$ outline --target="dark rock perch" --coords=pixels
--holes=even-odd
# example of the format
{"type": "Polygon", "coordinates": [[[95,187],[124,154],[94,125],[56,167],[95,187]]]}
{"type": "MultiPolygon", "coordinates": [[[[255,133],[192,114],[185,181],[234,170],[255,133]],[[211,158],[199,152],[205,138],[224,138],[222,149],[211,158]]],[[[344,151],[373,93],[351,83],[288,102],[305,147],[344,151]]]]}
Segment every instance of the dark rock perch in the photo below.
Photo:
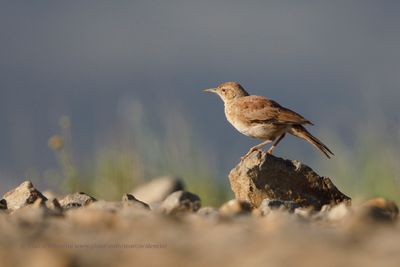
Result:
{"type": "Polygon", "coordinates": [[[329,178],[320,176],[314,172],[311,168],[298,161],[292,160],[285,160],[263,152],[258,152],[252,154],[241,162],[230,172],[229,177],[232,189],[237,199],[249,201],[254,207],[258,207],[264,199],[288,201],[292,201],[296,203],[301,207],[312,207],[318,210],[324,205],[329,204],[337,204],[343,202],[350,204],[352,199],[345,195],[338,190],[329,178]]]}

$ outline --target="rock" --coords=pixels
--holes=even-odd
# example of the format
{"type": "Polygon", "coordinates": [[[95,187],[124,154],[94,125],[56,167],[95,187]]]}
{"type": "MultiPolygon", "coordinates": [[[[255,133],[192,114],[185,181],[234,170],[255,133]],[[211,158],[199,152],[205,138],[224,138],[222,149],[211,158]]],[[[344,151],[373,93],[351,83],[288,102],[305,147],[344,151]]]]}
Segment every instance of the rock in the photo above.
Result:
{"type": "Polygon", "coordinates": [[[122,198],[122,202],[127,205],[131,205],[141,207],[146,209],[150,209],[150,206],[144,202],[141,201],[134,197],[133,195],[129,194],[124,194],[122,198]]]}
{"type": "Polygon", "coordinates": [[[45,203],[47,208],[57,213],[62,213],[63,210],[60,203],[59,202],[56,198],[52,198],[54,199],[50,199],[45,203]]]}
{"type": "Polygon", "coordinates": [[[41,211],[44,217],[47,216],[57,216],[62,215],[62,211],[63,211],[60,205],[57,200],[58,199],[47,200],[47,201],[42,199],[38,199],[31,205],[27,207],[31,207],[32,209],[36,209],[41,211]]]}
{"type": "Polygon", "coordinates": [[[41,198],[39,198],[31,205],[26,205],[16,210],[15,210],[11,213],[14,218],[18,218],[16,219],[21,222],[22,221],[30,224],[37,223],[42,221],[46,218],[52,216],[58,216],[62,215],[62,210],[49,209],[47,206],[47,201],[41,198]]]}
{"type": "Polygon", "coordinates": [[[216,223],[220,221],[221,217],[220,213],[217,208],[211,207],[205,207],[201,208],[195,213],[192,214],[195,215],[200,218],[209,222],[211,222],[216,223]]]}
{"type": "Polygon", "coordinates": [[[150,210],[143,205],[139,203],[134,202],[130,203],[115,201],[111,201],[99,200],[86,205],[85,208],[87,210],[95,210],[114,213],[120,212],[127,209],[130,210],[142,210],[146,211],[150,210]]]}
{"type": "Polygon", "coordinates": [[[95,201],[96,201],[96,199],[82,192],[77,193],[69,194],[59,201],[59,203],[63,209],[67,209],[80,207],[85,206],[95,201]]]}
{"type": "Polygon", "coordinates": [[[304,219],[308,221],[310,221],[315,213],[315,211],[309,208],[303,208],[299,207],[301,208],[296,208],[293,213],[299,218],[304,219]]]}
{"type": "Polygon", "coordinates": [[[33,185],[30,181],[25,181],[16,188],[6,193],[5,193],[3,197],[7,204],[7,208],[11,210],[16,210],[27,205],[32,204],[38,199],[48,200],[47,199],[47,198],[40,193],[33,185]]]}
{"type": "MultiPolygon", "coordinates": [[[[114,228],[118,223],[118,217],[117,213],[112,210],[104,210],[105,207],[100,207],[94,203],[88,205],[81,208],[75,208],[67,210],[65,214],[66,221],[72,225],[80,227],[87,227],[91,229],[100,229],[105,226],[108,228],[114,228]]],[[[110,205],[106,204],[108,207],[106,208],[112,208],[113,204],[110,205]]]]}
{"type": "Polygon", "coordinates": [[[122,209],[123,207],[123,206],[122,202],[114,202],[102,200],[98,200],[90,203],[84,208],[87,210],[96,210],[108,212],[116,212],[122,209]]]}
{"type": "Polygon", "coordinates": [[[0,210],[6,210],[7,208],[7,201],[5,199],[1,199],[0,202],[0,210]]]}
{"type": "Polygon", "coordinates": [[[341,204],[331,207],[328,210],[326,214],[326,218],[330,221],[338,222],[343,220],[351,215],[352,212],[349,206],[344,203],[341,203],[341,204]]]}
{"type": "Polygon", "coordinates": [[[234,199],[225,203],[220,207],[219,211],[221,215],[228,216],[237,215],[250,214],[252,210],[252,208],[251,204],[247,201],[246,201],[234,199]]]}
{"type": "Polygon", "coordinates": [[[293,201],[301,207],[311,207],[318,210],[325,204],[351,203],[351,199],[339,191],[334,185],[329,178],[320,176],[314,172],[311,168],[298,161],[285,160],[274,156],[265,152],[260,152],[252,154],[241,162],[230,172],[229,177],[232,189],[237,199],[242,200],[249,201],[254,207],[258,207],[264,199],[278,199],[284,201],[293,201]]]}
{"type": "Polygon", "coordinates": [[[48,214],[46,209],[42,207],[38,208],[39,207],[33,208],[32,205],[28,205],[20,208],[11,212],[10,217],[12,217],[16,222],[25,224],[26,225],[32,225],[40,223],[44,221],[48,214]]]}
{"type": "Polygon", "coordinates": [[[268,199],[264,199],[261,203],[257,210],[259,210],[261,215],[265,216],[273,210],[289,211],[287,212],[292,213],[293,213],[296,209],[301,207],[296,203],[297,202],[291,201],[274,200],[268,199]]]}
{"type": "Polygon", "coordinates": [[[123,208],[118,211],[119,216],[125,220],[130,221],[134,221],[142,219],[146,219],[150,217],[160,217],[160,214],[159,214],[155,212],[150,212],[150,210],[145,208],[142,206],[133,205],[129,204],[127,205],[123,203],[122,202],[122,207],[123,208]]]}
{"type": "Polygon", "coordinates": [[[374,198],[364,202],[361,206],[361,213],[364,218],[377,222],[392,222],[398,219],[399,209],[395,202],[382,198],[374,198]]]}
{"type": "Polygon", "coordinates": [[[46,204],[46,200],[45,200],[38,198],[30,207],[30,208],[39,209],[43,208],[45,209],[47,208],[46,204]]]}
{"type": "Polygon", "coordinates": [[[31,205],[26,207],[25,210],[29,208],[39,210],[43,217],[50,216],[57,216],[62,215],[62,211],[63,211],[60,205],[56,199],[50,200],[51,201],[47,200],[48,201],[39,198],[31,205]]]}
{"type": "Polygon", "coordinates": [[[151,181],[136,188],[131,194],[145,203],[152,204],[161,202],[165,200],[167,196],[171,194],[176,191],[184,190],[184,185],[181,179],[174,177],[168,176],[164,176],[155,179],[151,181]]]}
{"type": "Polygon", "coordinates": [[[201,206],[201,202],[200,198],[196,195],[186,191],[177,191],[168,196],[162,203],[158,209],[163,213],[168,214],[178,214],[186,212],[194,212],[198,210],[201,206]]]}
{"type": "Polygon", "coordinates": [[[203,207],[198,210],[197,214],[203,216],[218,216],[219,214],[218,209],[217,209],[213,207],[203,207]]]}

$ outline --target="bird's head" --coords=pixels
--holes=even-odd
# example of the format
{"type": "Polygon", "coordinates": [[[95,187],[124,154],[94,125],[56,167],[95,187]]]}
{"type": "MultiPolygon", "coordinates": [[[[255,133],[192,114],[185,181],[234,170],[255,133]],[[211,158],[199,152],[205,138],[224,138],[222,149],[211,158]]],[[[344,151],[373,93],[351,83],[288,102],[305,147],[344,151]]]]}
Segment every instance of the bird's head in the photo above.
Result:
{"type": "Polygon", "coordinates": [[[219,85],[215,88],[211,88],[203,90],[206,92],[210,92],[218,94],[223,101],[226,102],[230,101],[239,97],[247,96],[249,95],[239,83],[235,82],[226,82],[219,85]]]}

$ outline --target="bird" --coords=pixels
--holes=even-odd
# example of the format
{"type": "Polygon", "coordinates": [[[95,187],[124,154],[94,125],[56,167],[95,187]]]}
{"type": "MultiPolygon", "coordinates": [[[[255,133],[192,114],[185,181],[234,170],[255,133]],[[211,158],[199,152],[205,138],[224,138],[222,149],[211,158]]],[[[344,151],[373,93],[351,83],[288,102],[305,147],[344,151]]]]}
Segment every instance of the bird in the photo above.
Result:
{"type": "Polygon", "coordinates": [[[287,133],[299,138],[304,139],[324,154],[328,158],[335,154],[324,144],[310,133],[304,126],[314,124],[296,112],[282,106],[275,101],[262,96],[250,95],[238,82],[223,82],[215,88],[206,89],[203,91],[217,94],[222,100],[224,104],[224,109],[225,115],[229,123],[241,133],[247,136],[261,140],[261,143],[252,147],[240,160],[243,160],[255,151],[258,151],[265,146],[273,142],[272,146],[267,151],[268,154],[272,154],[274,150],[287,133]]]}

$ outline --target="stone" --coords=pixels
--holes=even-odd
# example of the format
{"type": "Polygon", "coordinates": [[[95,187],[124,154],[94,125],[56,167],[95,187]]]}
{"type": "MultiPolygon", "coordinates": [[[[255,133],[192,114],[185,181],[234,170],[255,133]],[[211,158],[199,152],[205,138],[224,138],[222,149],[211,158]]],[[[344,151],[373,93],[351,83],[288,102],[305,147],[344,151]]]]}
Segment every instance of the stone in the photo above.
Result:
{"type": "Polygon", "coordinates": [[[206,216],[212,216],[219,215],[219,213],[218,209],[217,209],[213,207],[202,207],[204,208],[200,208],[197,212],[198,215],[204,216],[208,217],[206,216]]]}
{"type": "Polygon", "coordinates": [[[392,222],[397,220],[399,212],[399,208],[395,202],[384,198],[374,198],[364,202],[361,206],[361,212],[362,216],[370,220],[377,222],[392,222]]]}
{"type": "Polygon", "coordinates": [[[18,223],[22,223],[30,225],[36,224],[44,221],[44,220],[48,215],[47,211],[45,208],[41,207],[32,207],[32,205],[27,205],[15,210],[14,210],[10,213],[10,217],[14,218],[18,223]]]}
{"type": "Polygon", "coordinates": [[[66,195],[64,198],[59,201],[59,203],[63,209],[77,208],[80,207],[85,206],[97,200],[83,192],[78,192],[80,193],[75,193],[66,195]]]}
{"type": "Polygon", "coordinates": [[[141,206],[133,205],[129,204],[129,205],[122,203],[122,207],[123,208],[118,211],[119,216],[125,220],[130,221],[135,221],[139,219],[146,219],[150,217],[162,217],[156,212],[150,212],[150,210],[145,208],[141,206]]]}
{"type": "Polygon", "coordinates": [[[58,202],[57,199],[48,200],[44,200],[39,198],[33,204],[27,207],[31,207],[32,209],[36,209],[41,211],[42,212],[44,217],[47,216],[55,216],[62,215],[62,208],[58,202]]]}
{"type": "Polygon", "coordinates": [[[273,210],[288,211],[286,212],[292,213],[297,209],[301,207],[295,202],[293,201],[287,201],[268,199],[264,199],[259,206],[258,209],[259,210],[261,215],[265,216],[273,210]]]}
{"type": "Polygon", "coordinates": [[[301,207],[311,207],[318,211],[323,205],[328,204],[351,203],[351,199],[339,191],[329,178],[319,176],[309,167],[296,160],[287,160],[276,157],[263,151],[252,154],[239,163],[229,174],[229,178],[233,192],[238,200],[242,200],[249,201],[253,207],[258,207],[264,199],[277,199],[283,201],[290,201],[294,202],[301,207]]]}
{"type": "Polygon", "coordinates": [[[163,176],[155,179],[149,182],[139,186],[133,190],[132,195],[144,202],[150,204],[159,203],[165,200],[167,196],[171,194],[176,191],[184,190],[184,185],[181,179],[176,177],[167,176],[163,176]]]}
{"type": "Polygon", "coordinates": [[[96,201],[92,202],[85,206],[86,210],[98,210],[108,212],[116,212],[122,209],[123,207],[123,206],[122,202],[116,202],[101,200],[96,201]]]}
{"type": "Polygon", "coordinates": [[[62,211],[63,211],[60,205],[56,199],[50,200],[37,199],[32,205],[26,207],[25,209],[32,208],[30,209],[35,209],[41,212],[43,217],[50,216],[57,216],[62,215],[62,211]]]}
{"type": "Polygon", "coordinates": [[[46,203],[47,200],[45,200],[38,198],[30,207],[30,208],[37,209],[41,209],[41,208],[45,209],[47,208],[46,203]]]}
{"type": "Polygon", "coordinates": [[[132,195],[130,194],[124,194],[122,198],[122,202],[126,205],[131,205],[141,207],[146,209],[150,209],[150,206],[146,203],[139,200],[132,195]]]}
{"type": "Polygon", "coordinates": [[[186,191],[176,191],[167,197],[161,204],[158,209],[163,213],[168,214],[178,214],[188,212],[195,212],[200,209],[201,205],[201,199],[196,195],[186,191]]]}
{"type": "Polygon", "coordinates": [[[296,208],[293,213],[299,218],[304,219],[308,221],[310,221],[313,217],[315,215],[315,211],[309,208],[304,208],[298,207],[300,208],[296,208]]]}
{"type": "Polygon", "coordinates": [[[41,198],[38,198],[34,203],[30,205],[26,205],[16,210],[12,211],[11,215],[19,221],[22,222],[22,221],[31,224],[41,222],[48,217],[53,216],[58,216],[62,215],[62,210],[50,209],[47,206],[47,201],[41,198]]]}
{"type": "Polygon", "coordinates": [[[7,210],[7,201],[5,199],[1,199],[0,202],[0,210],[7,210]]]}
{"type": "Polygon", "coordinates": [[[212,222],[218,222],[220,218],[220,214],[217,208],[211,207],[202,207],[204,208],[200,208],[196,213],[192,213],[195,214],[201,218],[205,219],[212,222]]]}
{"type": "Polygon", "coordinates": [[[30,181],[25,181],[16,188],[11,190],[4,194],[3,198],[6,202],[7,204],[7,208],[10,210],[16,210],[23,207],[27,205],[33,204],[37,199],[47,200],[47,198],[40,192],[36,189],[30,181]]]}
{"type": "Polygon", "coordinates": [[[349,217],[352,213],[352,212],[349,206],[344,203],[342,203],[340,204],[335,206],[331,206],[331,207],[326,213],[326,217],[329,221],[333,221],[336,222],[341,221],[349,217]]]}
{"type": "Polygon", "coordinates": [[[221,215],[218,209],[214,207],[202,207],[204,208],[200,208],[196,213],[191,213],[194,215],[208,222],[209,223],[218,223],[221,219],[221,215]]]}
{"type": "Polygon", "coordinates": [[[252,207],[250,203],[246,201],[234,199],[231,200],[225,203],[220,207],[219,211],[221,215],[228,216],[237,215],[250,214],[252,210],[252,207]]]}
{"type": "Polygon", "coordinates": [[[59,203],[58,199],[54,198],[52,199],[48,199],[45,204],[48,209],[58,213],[61,213],[63,210],[63,208],[62,208],[60,203],[59,203]]]}
{"type": "Polygon", "coordinates": [[[99,206],[92,203],[88,205],[81,208],[74,208],[70,209],[65,212],[65,218],[67,222],[71,223],[71,225],[82,227],[87,227],[95,229],[100,229],[105,226],[108,228],[116,227],[114,226],[119,223],[117,221],[118,216],[116,211],[112,210],[114,205],[110,205],[106,204],[110,209],[106,210],[104,206],[100,208],[99,206]]]}

